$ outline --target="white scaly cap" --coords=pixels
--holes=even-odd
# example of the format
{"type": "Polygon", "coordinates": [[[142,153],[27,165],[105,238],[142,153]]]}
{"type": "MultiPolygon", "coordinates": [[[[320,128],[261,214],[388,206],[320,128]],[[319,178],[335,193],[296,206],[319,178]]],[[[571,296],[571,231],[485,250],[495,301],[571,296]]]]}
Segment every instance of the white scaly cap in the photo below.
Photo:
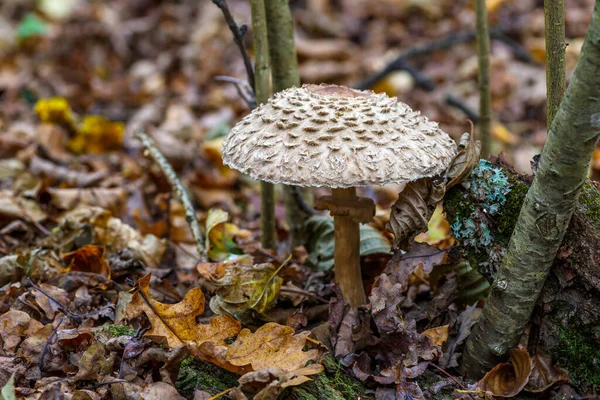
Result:
{"type": "Polygon", "coordinates": [[[223,146],[223,160],[225,164],[257,179],[269,182],[301,186],[339,188],[409,182],[425,177],[437,176],[445,171],[456,152],[456,143],[433,122],[396,99],[369,91],[361,91],[334,85],[307,85],[282,91],[241,120],[230,132],[223,146]]]}

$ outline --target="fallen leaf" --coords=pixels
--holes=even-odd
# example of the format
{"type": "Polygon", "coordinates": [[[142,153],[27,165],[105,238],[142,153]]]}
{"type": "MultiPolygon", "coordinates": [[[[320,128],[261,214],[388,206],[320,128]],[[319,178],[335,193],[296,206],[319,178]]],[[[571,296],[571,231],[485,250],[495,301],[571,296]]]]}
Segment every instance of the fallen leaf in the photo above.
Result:
{"type": "Polygon", "coordinates": [[[403,318],[400,309],[400,304],[404,299],[402,292],[402,285],[398,283],[393,284],[386,274],[381,274],[374,282],[369,298],[372,317],[377,327],[380,334],[388,333],[395,331],[402,322],[403,318]]]}
{"type": "Polygon", "coordinates": [[[428,337],[432,340],[435,345],[442,346],[448,339],[449,325],[444,325],[439,327],[431,328],[421,333],[423,335],[428,337]]]}
{"type": "Polygon", "coordinates": [[[116,355],[117,354],[111,352],[107,355],[107,350],[105,345],[96,340],[91,346],[89,346],[77,361],[77,365],[79,369],[77,373],[73,378],[75,381],[88,380],[92,380],[97,381],[111,374],[116,355]]]}
{"type": "Polygon", "coordinates": [[[45,314],[48,319],[52,320],[58,312],[63,312],[62,307],[66,307],[71,303],[67,293],[64,289],[43,283],[38,286],[44,293],[36,289],[32,289],[32,293],[38,306],[45,314]],[[52,296],[51,300],[48,296],[52,296]]]}
{"type": "Polygon", "coordinates": [[[427,231],[415,236],[414,241],[420,243],[426,243],[435,246],[440,249],[447,249],[453,246],[456,241],[452,234],[452,231],[449,223],[446,218],[442,204],[438,204],[427,225],[427,231]]]}
{"type": "Polygon", "coordinates": [[[240,314],[250,309],[263,313],[271,309],[277,300],[283,279],[276,275],[277,271],[271,263],[254,265],[240,264],[232,265],[228,267],[223,277],[219,279],[212,279],[211,283],[217,287],[215,295],[210,299],[210,307],[216,314],[226,314],[233,315],[240,314]]]}
{"type": "Polygon", "coordinates": [[[477,384],[478,388],[495,396],[500,397],[512,397],[521,392],[528,382],[532,371],[532,361],[527,351],[520,349],[514,349],[509,352],[510,363],[501,363],[497,365],[484,376],[477,384]]]}
{"type": "Polygon", "coordinates": [[[101,246],[87,245],[73,252],[63,255],[63,260],[68,263],[69,269],[73,271],[89,272],[102,275],[110,279],[110,268],[105,259],[105,248],[101,246]]]}
{"type": "Polygon", "coordinates": [[[44,220],[47,218],[47,214],[41,208],[37,201],[21,197],[14,194],[12,190],[0,190],[0,221],[6,220],[11,221],[17,219],[22,219],[26,221],[39,222],[44,220]]]}
{"type": "Polygon", "coordinates": [[[140,399],[145,400],[162,400],[166,399],[179,400],[185,400],[185,397],[181,396],[175,387],[167,383],[163,382],[156,382],[146,385],[143,390],[139,394],[140,399]]]}
{"type": "MultiPolygon", "coordinates": [[[[227,362],[235,366],[250,366],[255,371],[271,367],[278,368],[288,372],[295,371],[305,367],[308,362],[316,359],[320,353],[319,349],[303,350],[310,332],[309,330],[295,335],[293,328],[273,323],[267,323],[259,328],[253,333],[247,329],[242,329],[238,335],[236,341],[230,345],[227,351],[227,362]]],[[[322,372],[322,365],[314,368],[313,373],[322,372]]]]}
{"type": "Polygon", "coordinates": [[[16,400],[14,381],[14,372],[10,377],[10,378],[2,388],[0,391],[0,398],[3,400],[16,400]]]}
{"type": "Polygon", "coordinates": [[[125,314],[126,319],[136,318],[144,312],[152,324],[152,329],[147,332],[145,336],[165,338],[170,349],[183,345],[190,345],[197,346],[209,341],[218,344],[224,344],[225,339],[236,335],[239,331],[241,324],[226,314],[212,318],[208,325],[196,324],[196,317],[204,312],[205,300],[201,288],[192,288],[181,302],[174,304],[165,304],[152,299],[149,286],[151,277],[150,273],[137,281],[132,290],[133,298],[127,306],[125,314]]]}
{"type": "Polygon", "coordinates": [[[3,342],[3,347],[6,352],[12,353],[16,348],[27,333],[36,331],[42,328],[42,324],[32,318],[24,312],[16,310],[10,310],[0,316],[0,336],[3,342]]]}
{"type": "Polygon", "coordinates": [[[388,264],[384,272],[389,277],[391,282],[401,284],[404,292],[408,287],[408,281],[409,277],[417,268],[421,267],[423,272],[427,274],[431,272],[435,266],[445,263],[447,259],[447,250],[440,250],[425,243],[415,243],[412,244],[409,253],[402,254],[399,252],[395,254],[388,264]]]}
{"type": "Polygon", "coordinates": [[[397,249],[403,241],[412,234],[421,230],[426,227],[431,213],[428,206],[433,185],[431,178],[424,178],[413,182],[408,183],[398,195],[398,199],[392,207],[389,221],[386,225],[386,230],[394,235],[394,239],[392,245],[392,249],[397,249]]]}
{"type": "Polygon", "coordinates": [[[527,384],[525,390],[530,392],[539,393],[544,392],[555,384],[561,382],[568,382],[570,379],[568,372],[558,366],[552,364],[548,357],[544,356],[538,352],[532,357],[532,371],[527,384]]]}
{"type": "Polygon", "coordinates": [[[86,115],[77,127],[75,136],[70,139],[67,143],[69,149],[77,154],[90,153],[104,153],[108,151],[121,149],[122,145],[125,127],[123,123],[119,122],[113,122],[101,116],[95,115],[86,115]]]}

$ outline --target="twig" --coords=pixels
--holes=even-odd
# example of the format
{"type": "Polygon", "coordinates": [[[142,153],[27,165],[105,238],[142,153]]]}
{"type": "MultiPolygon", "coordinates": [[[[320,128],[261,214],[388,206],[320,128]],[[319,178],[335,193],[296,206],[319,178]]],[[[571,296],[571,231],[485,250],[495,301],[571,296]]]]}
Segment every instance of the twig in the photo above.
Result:
{"type": "Polygon", "coordinates": [[[58,330],[64,319],[64,318],[61,317],[58,322],[56,327],[53,330],[48,338],[40,356],[39,363],[40,370],[44,370],[44,359],[51,343],[56,335],[58,330]]]}
{"type": "Polygon", "coordinates": [[[249,86],[247,82],[239,79],[227,76],[217,76],[213,79],[217,81],[222,81],[232,83],[235,85],[238,95],[242,98],[249,108],[252,111],[257,105],[255,96],[252,90],[249,86]]]}
{"type": "Polygon", "coordinates": [[[437,365],[433,363],[430,362],[429,365],[432,366],[440,372],[455,382],[461,389],[466,390],[467,390],[465,386],[456,378],[443,369],[437,365]]]}
{"type": "Polygon", "coordinates": [[[254,89],[255,86],[253,69],[249,54],[243,40],[243,37],[247,30],[247,26],[245,25],[238,26],[231,13],[225,0],[213,0],[213,3],[220,8],[231,31],[233,35],[234,41],[238,47],[243,58],[249,84],[254,89]]]}
{"type": "Polygon", "coordinates": [[[479,115],[477,111],[474,110],[464,103],[461,99],[456,96],[452,94],[448,94],[446,98],[446,102],[447,104],[456,108],[462,111],[473,123],[477,123],[479,119],[479,115]]]}
{"type": "MultiPolygon", "coordinates": [[[[447,49],[458,44],[471,41],[476,38],[475,30],[456,33],[416,46],[405,51],[379,71],[353,86],[363,90],[371,87],[390,73],[399,70],[405,70],[412,74],[406,67],[406,61],[411,58],[430,54],[434,52],[447,49]]],[[[492,39],[500,41],[508,46],[519,60],[530,63],[535,62],[526,49],[525,49],[516,42],[505,35],[501,28],[497,27],[490,29],[490,35],[492,39]]]]}
{"type": "Polygon", "coordinates": [[[491,147],[491,101],[490,78],[490,63],[489,59],[490,53],[490,37],[488,29],[488,20],[486,0],[475,0],[476,24],[476,39],[477,47],[478,69],[479,107],[479,137],[481,141],[481,156],[485,159],[490,155],[491,147]]]}
{"type": "Polygon", "coordinates": [[[545,23],[546,63],[547,114],[547,129],[549,130],[555,115],[558,110],[566,88],[566,80],[565,24],[564,0],[544,0],[545,23]]]}
{"type": "Polygon", "coordinates": [[[196,217],[195,210],[187,190],[177,176],[169,162],[155,145],[151,138],[139,129],[135,133],[135,137],[141,141],[144,147],[149,153],[150,157],[157,163],[165,175],[183,206],[186,219],[189,225],[196,244],[197,249],[201,260],[205,260],[206,254],[203,242],[203,235],[198,221],[196,217]]]}
{"type": "Polygon", "coordinates": [[[313,298],[316,300],[325,304],[329,303],[329,301],[319,296],[312,293],[299,288],[298,289],[294,288],[285,287],[281,287],[280,289],[280,293],[287,293],[303,295],[307,297],[313,298]]]}
{"type": "Polygon", "coordinates": [[[296,204],[302,211],[310,216],[313,216],[318,214],[318,212],[311,206],[307,203],[300,192],[300,191],[299,187],[295,186],[290,186],[292,195],[296,204]]]}

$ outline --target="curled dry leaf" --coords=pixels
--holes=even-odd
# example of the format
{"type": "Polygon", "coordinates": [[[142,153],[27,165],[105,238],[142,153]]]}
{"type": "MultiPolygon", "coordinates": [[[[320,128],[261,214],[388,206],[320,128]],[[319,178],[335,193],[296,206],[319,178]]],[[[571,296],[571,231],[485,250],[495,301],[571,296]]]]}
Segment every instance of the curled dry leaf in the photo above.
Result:
{"type": "Polygon", "coordinates": [[[570,380],[569,374],[563,369],[557,366],[552,365],[549,359],[538,353],[533,356],[532,361],[532,372],[526,385],[525,390],[530,392],[539,393],[543,392],[555,384],[561,382],[566,382],[570,380]]]}
{"type": "Polygon", "coordinates": [[[532,361],[527,351],[522,349],[512,349],[509,354],[511,364],[507,363],[501,363],[497,365],[484,376],[477,384],[478,388],[483,391],[488,392],[497,397],[512,397],[518,394],[526,385],[532,372],[532,361]]]}
{"type": "Polygon", "coordinates": [[[445,263],[447,259],[447,250],[440,250],[425,243],[415,243],[412,244],[409,252],[405,254],[396,253],[383,272],[389,276],[391,282],[401,284],[404,292],[408,287],[408,279],[411,273],[420,266],[423,272],[428,274],[432,271],[434,267],[445,263]]]}
{"type": "Polygon", "coordinates": [[[302,368],[293,372],[289,372],[273,367],[269,367],[261,370],[249,372],[244,375],[239,379],[240,389],[247,393],[256,393],[253,398],[256,400],[274,400],[285,388],[298,385],[311,380],[307,375],[311,375],[321,372],[322,368],[319,364],[313,364],[305,368],[302,368]],[[257,393],[257,387],[260,389],[257,393]]]}
{"type": "Polygon", "coordinates": [[[402,242],[412,234],[421,230],[427,225],[431,212],[428,206],[433,186],[433,180],[430,178],[423,178],[407,184],[392,207],[389,221],[386,225],[386,229],[394,235],[394,239],[392,245],[394,249],[398,248],[402,242]]]}
{"type": "Polygon", "coordinates": [[[169,347],[173,348],[182,345],[188,345],[198,346],[205,342],[213,342],[217,344],[224,344],[224,340],[237,334],[241,327],[240,323],[227,315],[217,316],[211,319],[208,325],[196,324],[196,317],[204,312],[205,301],[204,296],[200,288],[192,288],[181,302],[174,304],[166,304],[158,302],[151,297],[149,285],[151,276],[148,274],[137,281],[132,290],[133,294],[132,300],[127,306],[124,318],[131,319],[145,313],[152,325],[152,329],[145,336],[164,337],[169,347]]]}
{"type": "Polygon", "coordinates": [[[399,304],[405,299],[402,293],[402,285],[399,283],[392,284],[389,278],[386,274],[381,274],[374,282],[369,298],[371,309],[371,314],[380,334],[388,333],[394,331],[398,325],[402,323],[403,319],[399,304]]]}
{"type": "Polygon", "coordinates": [[[480,157],[481,147],[480,141],[475,141],[472,133],[470,134],[465,132],[461,137],[459,144],[459,152],[454,157],[446,173],[447,178],[451,180],[446,185],[446,191],[455,185],[461,182],[469,176],[474,168],[478,165],[480,157]]]}

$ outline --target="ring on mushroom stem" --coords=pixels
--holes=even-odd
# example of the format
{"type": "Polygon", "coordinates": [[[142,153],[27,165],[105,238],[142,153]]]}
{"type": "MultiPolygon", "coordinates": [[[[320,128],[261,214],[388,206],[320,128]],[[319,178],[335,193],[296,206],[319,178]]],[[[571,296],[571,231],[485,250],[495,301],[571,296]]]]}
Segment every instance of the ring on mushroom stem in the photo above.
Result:
{"type": "Polygon", "coordinates": [[[455,142],[432,122],[396,99],[369,91],[361,91],[341,86],[321,84],[291,88],[278,93],[239,122],[231,131],[223,145],[223,161],[227,165],[260,180],[291,185],[332,188],[332,195],[317,200],[316,209],[328,209],[334,217],[335,243],[335,279],[341,290],[345,301],[353,307],[367,303],[361,277],[359,224],[371,221],[375,213],[375,205],[371,199],[357,197],[355,187],[408,182],[444,173],[457,150],[455,142]]]}

